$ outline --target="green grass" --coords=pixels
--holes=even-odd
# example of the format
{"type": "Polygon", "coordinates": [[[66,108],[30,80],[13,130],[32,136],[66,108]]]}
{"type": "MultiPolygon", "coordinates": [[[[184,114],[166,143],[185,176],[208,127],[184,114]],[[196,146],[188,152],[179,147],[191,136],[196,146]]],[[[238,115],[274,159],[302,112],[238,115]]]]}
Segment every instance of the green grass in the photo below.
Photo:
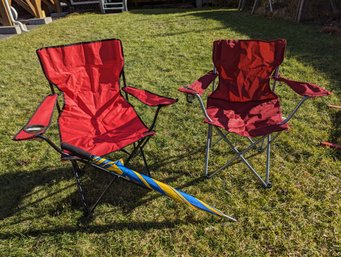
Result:
{"type": "MultiPolygon", "coordinates": [[[[203,10],[164,10],[137,11],[114,15],[74,14],[21,35],[0,41],[0,157],[0,256],[238,256],[341,256],[340,173],[341,169],[340,154],[333,150],[320,147],[318,142],[326,140],[340,143],[340,112],[328,108],[327,104],[340,104],[340,80],[341,39],[318,32],[320,28],[258,17],[225,9],[203,10]],[[192,210],[167,198],[123,182],[116,183],[96,211],[95,219],[85,226],[77,226],[82,214],[81,206],[69,163],[60,162],[60,157],[47,144],[38,142],[15,142],[10,139],[26,122],[49,89],[34,51],[40,47],[101,39],[120,38],[123,42],[126,62],[125,69],[128,83],[161,94],[179,98],[179,102],[172,107],[163,109],[157,128],[158,132],[146,149],[153,176],[198,197],[238,219],[235,223],[192,210]],[[282,67],[282,74],[290,78],[314,82],[334,92],[333,96],[307,101],[292,121],[290,131],[283,133],[273,147],[272,172],[271,177],[273,188],[265,191],[242,163],[236,164],[210,180],[202,180],[206,129],[197,103],[189,105],[177,88],[194,80],[211,68],[211,47],[214,40],[225,38],[258,38],[263,39],[286,38],[288,42],[287,56],[282,67]]],[[[87,195],[96,195],[110,177],[88,168],[83,178],[87,195]]],[[[300,98],[285,85],[280,85],[277,92],[282,99],[284,112],[288,113],[300,98]]],[[[212,161],[221,165],[231,154],[222,143],[213,153],[212,161]]],[[[144,119],[150,122],[154,111],[133,100],[144,119]]],[[[254,156],[252,161],[258,170],[263,169],[265,155],[254,156]]],[[[55,140],[59,139],[55,122],[47,134],[55,140]]],[[[138,159],[133,166],[138,169],[140,165],[138,159]]],[[[111,158],[124,157],[114,153],[111,158]]]]}

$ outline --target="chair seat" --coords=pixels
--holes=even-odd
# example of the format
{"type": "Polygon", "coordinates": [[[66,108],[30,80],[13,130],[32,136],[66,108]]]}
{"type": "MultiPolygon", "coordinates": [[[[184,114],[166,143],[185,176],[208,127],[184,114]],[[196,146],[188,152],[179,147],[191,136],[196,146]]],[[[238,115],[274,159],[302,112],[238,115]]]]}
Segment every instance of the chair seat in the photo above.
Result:
{"type": "Polygon", "coordinates": [[[280,131],[288,129],[288,124],[280,124],[283,120],[279,101],[278,97],[265,100],[241,102],[227,102],[216,98],[208,97],[207,106],[207,112],[212,121],[205,120],[205,122],[222,128],[228,131],[247,137],[252,137],[263,136],[276,131],[280,131]]]}
{"type": "Polygon", "coordinates": [[[93,154],[101,156],[121,149],[130,144],[142,139],[143,137],[155,134],[155,132],[149,132],[146,126],[139,117],[131,105],[125,101],[123,97],[119,95],[117,98],[104,104],[102,108],[97,108],[93,110],[90,108],[85,108],[80,99],[77,104],[72,104],[72,99],[64,99],[70,104],[66,105],[58,121],[62,142],[67,143],[80,148],[93,154]]]}

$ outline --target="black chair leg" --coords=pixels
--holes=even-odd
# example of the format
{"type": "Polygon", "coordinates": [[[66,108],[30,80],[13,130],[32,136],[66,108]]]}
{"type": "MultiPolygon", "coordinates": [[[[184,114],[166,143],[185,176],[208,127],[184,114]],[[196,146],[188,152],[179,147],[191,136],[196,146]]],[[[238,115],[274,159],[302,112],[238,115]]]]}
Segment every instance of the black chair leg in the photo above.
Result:
{"type": "MultiPolygon", "coordinates": [[[[92,217],[93,212],[105,194],[112,185],[113,183],[118,177],[113,177],[96,201],[93,205],[89,208],[85,198],[84,191],[81,184],[80,176],[81,170],[76,160],[72,160],[71,162],[72,164],[73,170],[76,180],[78,189],[83,207],[84,212],[84,216],[85,218],[92,217]]],[[[144,164],[145,168],[147,172],[148,176],[150,176],[150,172],[145,155],[143,149],[144,148],[140,145],[145,142],[145,140],[141,140],[137,145],[138,146],[135,146],[133,151],[125,162],[125,166],[129,163],[131,159],[135,157],[138,152],[139,151],[140,151],[144,164]]]]}
{"type": "Polygon", "coordinates": [[[80,170],[78,163],[74,160],[72,160],[71,163],[72,163],[73,171],[74,174],[76,179],[77,185],[81,200],[83,207],[85,217],[86,215],[87,217],[90,213],[90,211],[86,202],[84,193],[83,188],[82,188],[79,174],[80,170]]]}
{"type": "Polygon", "coordinates": [[[143,150],[141,147],[140,153],[141,151],[141,156],[142,156],[145,168],[147,172],[147,175],[150,176],[151,176],[150,173],[149,167],[147,163],[147,161],[143,150]]]}
{"type": "Polygon", "coordinates": [[[112,185],[113,183],[117,178],[116,176],[112,178],[112,179],[103,191],[99,197],[89,210],[90,213],[93,213],[94,209],[96,208],[100,201],[108,190],[112,185]]]}

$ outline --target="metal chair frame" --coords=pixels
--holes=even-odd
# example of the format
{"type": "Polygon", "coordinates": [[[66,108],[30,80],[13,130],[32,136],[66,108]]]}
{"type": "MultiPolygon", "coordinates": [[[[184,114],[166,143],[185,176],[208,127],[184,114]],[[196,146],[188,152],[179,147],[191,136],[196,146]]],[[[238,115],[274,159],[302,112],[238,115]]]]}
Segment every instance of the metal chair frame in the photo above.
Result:
{"type": "MultiPolygon", "coordinates": [[[[271,147],[271,143],[279,136],[281,132],[274,132],[276,133],[272,138],[272,133],[254,139],[247,137],[250,142],[249,146],[242,150],[239,150],[227,137],[228,133],[224,134],[221,129],[214,125],[208,124],[208,128],[206,144],[205,149],[205,158],[204,173],[206,178],[210,178],[212,177],[226,168],[235,161],[239,159],[248,167],[261,183],[264,188],[270,188],[272,185],[270,181],[270,167],[271,147]],[[209,156],[211,147],[221,141],[221,140],[225,141],[231,149],[235,152],[235,156],[213,172],[209,173],[209,156]],[[257,148],[257,145],[261,145],[258,148],[258,152],[261,153],[266,149],[266,158],[265,179],[256,171],[246,158],[245,155],[250,150],[257,148]],[[212,127],[218,132],[219,138],[216,142],[212,143],[212,127]],[[266,146],[263,145],[266,140],[266,146]]],[[[308,98],[307,96],[303,96],[296,106],[288,116],[282,121],[281,125],[288,123],[301,106],[308,98]]],[[[205,117],[208,121],[212,121],[207,112],[202,98],[199,94],[194,94],[198,100],[202,111],[205,117]]],[[[274,77],[278,78],[279,67],[277,67],[274,72],[274,77]]],[[[192,102],[193,100],[192,95],[187,94],[187,101],[192,102]]],[[[215,79],[212,83],[212,93],[215,89],[215,79]]],[[[275,91],[276,81],[274,81],[272,87],[272,91],[275,91]]],[[[213,73],[217,74],[215,66],[214,68],[213,73]]]]}
{"type": "MultiPolygon", "coordinates": [[[[72,165],[72,170],[74,174],[83,207],[84,212],[84,216],[91,216],[93,212],[105,194],[112,185],[115,180],[122,177],[118,175],[113,177],[109,183],[105,187],[105,188],[97,199],[94,204],[90,206],[87,201],[84,192],[81,181],[80,174],[82,170],[79,165],[78,162],[103,170],[101,167],[88,161],[67,154],[52,141],[44,135],[37,135],[37,137],[47,142],[55,150],[60,153],[63,160],[69,160],[72,165]]],[[[144,166],[148,175],[150,176],[150,172],[146,158],[143,149],[152,136],[149,135],[136,142],[132,144],[133,148],[131,152],[128,151],[124,148],[117,150],[123,152],[128,155],[128,156],[124,162],[126,166],[133,158],[134,158],[140,153],[143,160],[144,166]]],[[[154,118],[150,126],[148,131],[151,132],[155,127],[157,118],[162,105],[159,105],[155,112],[154,118]]],[[[127,86],[123,68],[121,75],[123,82],[123,87],[127,86]]],[[[56,94],[55,89],[55,85],[50,83],[50,87],[52,94],[56,94]]],[[[62,111],[57,100],[56,106],[59,114],[60,115],[62,111]]],[[[125,98],[129,103],[128,95],[125,91],[125,98]]],[[[125,179],[126,181],[134,183],[126,179],[125,179]]]]}

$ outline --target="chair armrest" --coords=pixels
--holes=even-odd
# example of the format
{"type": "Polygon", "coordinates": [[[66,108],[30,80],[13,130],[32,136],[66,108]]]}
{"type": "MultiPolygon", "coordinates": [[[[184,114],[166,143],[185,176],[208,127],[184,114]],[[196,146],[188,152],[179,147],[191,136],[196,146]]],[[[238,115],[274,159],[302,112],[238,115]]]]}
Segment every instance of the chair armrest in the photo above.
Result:
{"type": "Polygon", "coordinates": [[[170,98],[158,95],[150,92],[146,90],[139,89],[129,86],[123,87],[123,91],[133,96],[139,100],[143,103],[149,106],[165,106],[170,105],[178,101],[177,100],[177,99],[170,98]]]}
{"type": "Polygon", "coordinates": [[[39,135],[43,134],[49,127],[51,123],[54,108],[56,104],[58,95],[54,93],[53,95],[49,95],[45,97],[38,107],[33,115],[27,123],[13,138],[15,141],[32,139],[39,135]]]}
{"type": "Polygon", "coordinates": [[[290,87],[298,94],[302,96],[310,97],[310,98],[322,96],[326,96],[331,94],[331,92],[323,88],[322,88],[315,84],[290,80],[282,77],[273,77],[274,80],[286,83],[289,87],[290,87]]]}
{"type": "Polygon", "coordinates": [[[179,88],[178,90],[181,92],[193,95],[197,94],[201,95],[203,94],[205,90],[210,84],[218,75],[211,71],[201,77],[190,85],[184,86],[179,88]]]}

